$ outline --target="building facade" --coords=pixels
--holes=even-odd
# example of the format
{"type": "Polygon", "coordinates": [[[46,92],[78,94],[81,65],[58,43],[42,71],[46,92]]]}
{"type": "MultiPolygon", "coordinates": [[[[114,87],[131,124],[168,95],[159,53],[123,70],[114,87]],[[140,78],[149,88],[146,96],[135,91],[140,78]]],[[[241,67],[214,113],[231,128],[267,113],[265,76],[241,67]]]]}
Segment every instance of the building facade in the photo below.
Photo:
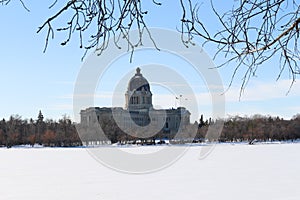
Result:
{"type": "Polygon", "coordinates": [[[139,128],[143,131],[147,130],[149,132],[153,131],[155,132],[159,131],[163,131],[167,133],[176,133],[180,128],[190,124],[190,113],[186,108],[182,107],[167,109],[154,109],[152,102],[152,94],[149,82],[142,76],[140,68],[137,68],[134,76],[130,79],[127,90],[125,94],[125,108],[117,107],[113,107],[109,108],[105,107],[90,107],[80,112],[81,118],[81,124],[88,126],[92,125],[98,122],[102,119],[112,120],[116,121],[118,125],[122,130],[126,129],[135,128],[135,130],[139,128]]]}

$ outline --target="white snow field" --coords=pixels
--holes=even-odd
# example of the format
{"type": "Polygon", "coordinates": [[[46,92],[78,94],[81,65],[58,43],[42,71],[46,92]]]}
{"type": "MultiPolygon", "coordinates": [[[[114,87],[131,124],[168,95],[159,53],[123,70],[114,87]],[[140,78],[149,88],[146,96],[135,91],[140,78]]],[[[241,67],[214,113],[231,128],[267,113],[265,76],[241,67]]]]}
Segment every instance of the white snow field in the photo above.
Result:
{"type": "MultiPolygon", "coordinates": [[[[169,167],[154,173],[138,175],[126,174],[114,171],[100,164],[88,154],[87,150],[83,148],[0,148],[0,200],[118,200],[153,199],[164,200],[168,199],[189,200],[222,200],[226,199],[235,200],[300,200],[300,144],[266,144],[262,145],[230,144],[218,144],[212,153],[203,160],[199,160],[200,145],[191,147],[182,158],[169,167]]],[[[140,152],[148,148],[160,148],[153,146],[145,147],[126,147],[140,152]]]]}

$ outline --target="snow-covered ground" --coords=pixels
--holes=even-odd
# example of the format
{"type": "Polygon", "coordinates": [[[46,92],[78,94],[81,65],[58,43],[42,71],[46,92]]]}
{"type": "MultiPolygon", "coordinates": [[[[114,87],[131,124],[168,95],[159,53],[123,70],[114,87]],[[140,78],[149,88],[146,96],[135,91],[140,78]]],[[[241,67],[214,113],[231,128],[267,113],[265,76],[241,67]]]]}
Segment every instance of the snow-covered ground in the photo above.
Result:
{"type": "MultiPolygon", "coordinates": [[[[182,158],[169,167],[154,173],[139,175],[126,174],[114,171],[103,166],[90,156],[85,148],[14,148],[10,149],[0,148],[0,200],[7,200],[88,200],[103,200],[168,199],[189,199],[221,200],[228,199],[233,200],[256,199],[287,200],[300,200],[300,143],[294,144],[266,144],[262,145],[230,144],[219,144],[209,156],[202,160],[198,159],[202,146],[192,146],[182,158]]],[[[129,150],[141,152],[150,148],[160,148],[153,146],[145,147],[125,147],[129,150]]]]}

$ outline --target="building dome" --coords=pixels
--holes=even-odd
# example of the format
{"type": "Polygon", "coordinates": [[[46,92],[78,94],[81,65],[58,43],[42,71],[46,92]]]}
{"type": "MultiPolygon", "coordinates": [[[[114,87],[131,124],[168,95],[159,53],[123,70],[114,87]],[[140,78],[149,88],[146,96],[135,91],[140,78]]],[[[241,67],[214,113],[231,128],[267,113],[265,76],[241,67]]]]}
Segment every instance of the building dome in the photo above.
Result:
{"type": "Polygon", "coordinates": [[[148,109],[152,108],[152,94],[150,90],[150,86],[149,83],[143,76],[140,72],[140,68],[137,68],[136,71],[135,75],[131,78],[128,84],[128,89],[126,93],[125,94],[126,103],[125,107],[131,111],[140,111],[144,109],[148,109]]]}
{"type": "Polygon", "coordinates": [[[140,68],[137,68],[136,70],[136,74],[131,78],[128,84],[128,90],[131,91],[146,91],[150,92],[150,86],[148,82],[143,76],[140,72],[141,71],[140,68]]]}

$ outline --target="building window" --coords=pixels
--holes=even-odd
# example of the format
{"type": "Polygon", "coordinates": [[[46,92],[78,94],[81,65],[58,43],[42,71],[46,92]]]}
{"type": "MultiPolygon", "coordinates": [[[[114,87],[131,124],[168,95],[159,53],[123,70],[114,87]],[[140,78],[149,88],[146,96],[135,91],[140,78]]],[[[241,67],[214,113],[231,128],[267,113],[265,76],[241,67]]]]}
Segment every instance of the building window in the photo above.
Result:
{"type": "Polygon", "coordinates": [[[133,104],[138,104],[138,97],[133,97],[133,104]]]}
{"type": "Polygon", "coordinates": [[[168,122],[166,122],[165,126],[168,130],[169,126],[168,122]]]}

